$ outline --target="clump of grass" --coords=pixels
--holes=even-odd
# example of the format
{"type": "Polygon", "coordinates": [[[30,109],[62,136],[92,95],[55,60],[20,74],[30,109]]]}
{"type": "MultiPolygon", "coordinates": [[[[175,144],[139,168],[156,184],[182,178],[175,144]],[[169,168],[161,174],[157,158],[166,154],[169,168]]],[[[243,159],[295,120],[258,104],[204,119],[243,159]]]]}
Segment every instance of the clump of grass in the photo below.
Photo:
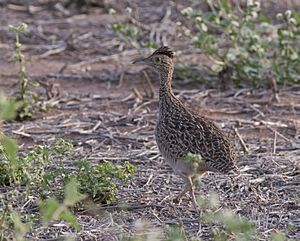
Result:
{"type": "Polygon", "coordinates": [[[184,228],[182,225],[168,225],[170,226],[166,226],[166,233],[167,231],[166,237],[167,235],[166,241],[176,241],[187,240],[187,239],[184,228]]]}
{"type": "Polygon", "coordinates": [[[282,14],[277,15],[280,24],[275,24],[266,16],[260,12],[260,3],[249,1],[246,9],[240,13],[233,9],[230,2],[222,0],[213,3],[207,1],[212,11],[204,13],[200,10],[189,8],[183,9],[182,14],[191,20],[196,30],[193,34],[191,30],[188,35],[195,46],[215,61],[211,68],[216,74],[220,73],[225,69],[230,69],[231,79],[238,85],[242,83],[252,83],[253,86],[263,86],[267,84],[269,75],[281,84],[286,83],[300,83],[300,60],[299,56],[300,52],[300,20],[299,15],[293,13],[289,10],[282,14]]]}

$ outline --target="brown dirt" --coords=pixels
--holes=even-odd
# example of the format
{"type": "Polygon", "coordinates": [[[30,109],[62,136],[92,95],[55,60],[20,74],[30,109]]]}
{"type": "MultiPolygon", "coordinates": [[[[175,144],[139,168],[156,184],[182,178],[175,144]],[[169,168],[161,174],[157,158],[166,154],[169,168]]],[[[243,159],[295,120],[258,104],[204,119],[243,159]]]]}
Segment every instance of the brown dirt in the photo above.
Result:
{"type": "MultiPolygon", "coordinates": [[[[150,232],[156,233],[155,228],[163,228],[167,225],[182,224],[188,237],[197,237],[207,240],[210,236],[209,224],[199,222],[197,213],[193,211],[189,198],[185,197],[179,206],[170,202],[180,190],[183,183],[170,169],[159,155],[154,138],[155,119],[158,112],[158,103],[157,92],[152,98],[149,92],[150,87],[142,73],[143,68],[130,65],[130,60],[139,53],[130,49],[119,40],[108,26],[114,19],[106,13],[111,4],[103,0],[104,7],[89,7],[87,13],[83,15],[72,5],[66,14],[49,1],[32,1],[32,4],[22,5],[15,1],[1,1],[0,6],[0,48],[0,88],[10,96],[15,90],[17,79],[17,65],[8,62],[12,54],[13,34],[8,32],[6,26],[24,21],[30,26],[27,34],[21,38],[25,55],[31,57],[26,69],[30,77],[43,83],[54,83],[60,87],[60,96],[51,99],[59,101],[56,107],[45,113],[38,113],[33,119],[20,122],[11,122],[4,124],[4,130],[7,134],[16,138],[23,151],[37,144],[51,143],[60,136],[72,140],[80,156],[88,156],[89,160],[96,164],[104,160],[115,162],[127,160],[138,166],[135,180],[131,184],[120,186],[119,201],[114,207],[96,206],[85,212],[75,214],[83,229],[77,233],[65,223],[54,223],[46,230],[37,229],[27,236],[31,239],[41,239],[54,240],[59,237],[74,236],[79,240],[118,240],[145,230],[138,226],[139,220],[148,222],[150,232]],[[140,101],[133,92],[134,87],[144,97],[140,101]],[[39,7],[38,12],[30,13],[29,6],[39,7]],[[88,64],[77,64],[88,60],[95,60],[88,64]],[[57,54],[46,51],[60,49],[57,54]],[[99,128],[93,129],[100,120],[99,128]]],[[[254,220],[264,240],[275,230],[285,231],[292,240],[300,239],[299,171],[300,139],[300,86],[282,87],[279,94],[280,103],[270,103],[271,90],[245,90],[237,94],[241,90],[233,89],[221,93],[216,89],[205,90],[205,86],[198,83],[183,84],[175,79],[174,84],[175,91],[186,104],[200,113],[214,120],[226,132],[231,135],[239,154],[238,166],[242,174],[232,180],[228,176],[212,173],[208,173],[203,176],[199,192],[202,196],[207,196],[214,191],[218,193],[223,208],[229,207],[236,213],[254,220]],[[248,153],[243,152],[239,139],[233,132],[235,127],[249,149],[248,153]]],[[[176,21],[180,18],[174,7],[182,8],[184,4],[159,3],[162,1],[138,1],[137,9],[145,15],[143,22],[153,27],[159,24],[169,6],[172,10],[171,20],[176,21]]],[[[184,40],[176,39],[169,33],[165,33],[167,40],[175,50],[183,49],[188,44],[184,40]]],[[[182,53],[178,58],[192,59],[198,56],[192,52],[182,53]]],[[[156,92],[158,87],[157,76],[148,72],[156,92]]],[[[36,90],[44,97],[46,91],[41,87],[36,90]]],[[[163,44],[159,39],[158,45],[163,44]]]]}

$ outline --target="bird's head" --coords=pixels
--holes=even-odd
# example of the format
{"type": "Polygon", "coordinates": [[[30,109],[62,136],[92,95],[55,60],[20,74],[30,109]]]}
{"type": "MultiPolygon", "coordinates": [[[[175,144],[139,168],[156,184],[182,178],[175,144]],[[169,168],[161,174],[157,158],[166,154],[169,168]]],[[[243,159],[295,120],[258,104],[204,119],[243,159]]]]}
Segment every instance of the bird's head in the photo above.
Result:
{"type": "Polygon", "coordinates": [[[132,63],[135,64],[145,64],[151,67],[157,72],[165,71],[168,70],[173,67],[173,52],[169,49],[170,48],[165,46],[159,48],[155,51],[149,56],[145,58],[140,58],[134,59],[132,63]]]}

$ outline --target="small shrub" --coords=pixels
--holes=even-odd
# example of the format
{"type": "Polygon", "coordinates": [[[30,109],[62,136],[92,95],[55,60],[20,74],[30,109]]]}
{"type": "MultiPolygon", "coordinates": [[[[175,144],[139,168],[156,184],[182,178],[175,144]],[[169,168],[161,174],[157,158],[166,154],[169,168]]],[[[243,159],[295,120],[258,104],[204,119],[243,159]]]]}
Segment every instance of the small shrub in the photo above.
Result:
{"type": "Polygon", "coordinates": [[[143,36],[149,36],[150,32],[150,28],[149,30],[143,28],[139,25],[138,24],[134,24],[133,21],[137,23],[139,21],[136,21],[132,15],[132,9],[128,7],[125,11],[126,15],[126,20],[122,22],[122,21],[118,20],[117,14],[115,10],[110,8],[109,12],[114,18],[116,22],[110,25],[111,29],[115,32],[118,38],[128,46],[126,47],[132,47],[139,50],[142,47],[157,48],[158,46],[149,39],[147,40],[144,39],[143,36]]]}
{"type": "Polygon", "coordinates": [[[49,180],[55,177],[52,175],[58,175],[58,173],[50,171],[51,161],[55,159],[62,161],[67,156],[70,151],[72,147],[70,142],[60,139],[52,146],[46,146],[36,145],[34,149],[25,154],[21,155],[17,155],[17,145],[15,141],[7,137],[3,137],[1,141],[0,150],[0,156],[1,160],[0,164],[2,168],[0,170],[0,185],[4,186],[15,185],[26,185],[31,187],[29,188],[34,188],[41,186],[45,188],[50,186],[49,180]]]}
{"type": "Polygon", "coordinates": [[[4,186],[15,185],[26,185],[29,192],[33,191],[36,193],[38,192],[42,198],[46,197],[49,193],[56,193],[59,197],[61,189],[57,188],[57,182],[61,188],[70,181],[70,178],[75,178],[79,184],[79,190],[89,195],[95,200],[104,203],[110,203],[116,200],[117,190],[117,180],[126,182],[134,176],[135,166],[127,162],[120,164],[116,164],[106,161],[99,165],[91,165],[88,160],[84,158],[74,163],[79,170],[75,172],[73,168],[66,168],[64,160],[73,158],[73,146],[69,140],[59,139],[52,145],[36,145],[34,149],[23,155],[17,155],[17,146],[14,140],[4,137],[0,146],[0,156],[1,160],[0,165],[0,185],[4,186]],[[54,168],[53,162],[59,163],[54,168]],[[5,154],[10,152],[10,156],[5,154]],[[56,187],[53,189],[54,183],[56,187]]]}
{"type": "Polygon", "coordinates": [[[39,96],[34,93],[29,91],[29,85],[33,84],[29,81],[26,71],[26,59],[21,49],[22,45],[20,42],[20,35],[28,28],[27,24],[23,23],[18,26],[9,25],[9,31],[14,32],[16,37],[15,42],[15,47],[14,45],[15,50],[14,57],[15,62],[19,63],[19,69],[18,74],[19,78],[18,83],[19,87],[19,91],[16,100],[18,104],[17,111],[17,116],[19,119],[23,119],[29,117],[31,117],[34,110],[34,105],[38,98],[38,97],[39,96]]]}
{"type": "Polygon", "coordinates": [[[260,12],[260,6],[259,2],[252,3],[249,1],[247,8],[239,15],[232,7],[229,1],[215,1],[215,5],[210,5],[212,11],[206,13],[190,8],[186,8],[182,12],[187,18],[191,20],[196,30],[194,34],[189,34],[193,44],[214,60],[212,67],[212,71],[219,73],[225,69],[230,69],[232,80],[237,84],[249,82],[256,86],[262,86],[266,84],[267,80],[270,75],[279,83],[300,83],[300,60],[299,56],[300,30],[300,20],[298,15],[288,10],[285,14],[278,14],[278,19],[282,22],[277,25],[271,23],[269,18],[264,15],[260,12]]]}
{"type": "Polygon", "coordinates": [[[122,181],[126,182],[134,176],[135,166],[126,161],[124,164],[114,164],[110,162],[106,161],[99,165],[91,165],[85,158],[77,163],[79,170],[76,174],[72,175],[78,180],[81,192],[88,194],[91,197],[96,201],[103,203],[111,203],[116,201],[116,197],[118,190],[117,181],[122,181]]]}
{"type": "Polygon", "coordinates": [[[0,196],[0,240],[25,240],[26,233],[32,231],[33,226],[36,226],[41,220],[45,221],[41,228],[45,228],[51,222],[57,220],[62,220],[67,222],[78,231],[81,227],[70,209],[71,208],[86,197],[80,193],[85,193],[102,202],[109,203],[116,200],[118,188],[116,183],[118,180],[127,182],[133,175],[135,167],[129,163],[117,164],[106,162],[98,166],[93,166],[85,159],[78,162],[77,173],[74,167],[70,168],[66,167],[65,161],[74,159],[72,142],[61,139],[57,140],[53,145],[36,145],[33,150],[22,154],[18,153],[18,147],[16,141],[4,135],[1,129],[2,119],[9,120],[15,116],[14,101],[7,101],[0,93],[0,186],[9,186],[3,195],[0,196]],[[40,200],[40,212],[27,213],[25,206],[34,200],[40,200]],[[64,189],[64,195],[61,194],[64,189]]]}
{"type": "Polygon", "coordinates": [[[17,112],[16,119],[21,120],[32,117],[33,113],[38,110],[43,111],[47,110],[50,106],[47,105],[41,100],[40,95],[32,90],[33,87],[39,86],[38,82],[29,79],[26,69],[26,64],[27,60],[21,49],[22,45],[20,41],[20,36],[28,29],[28,25],[22,22],[19,26],[8,25],[9,31],[16,33],[15,34],[15,43],[14,47],[15,51],[14,56],[14,61],[18,63],[19,67],[18,76],[18,83],[19,89],[15,98],[16,104],[16,114],[17,112]]]}

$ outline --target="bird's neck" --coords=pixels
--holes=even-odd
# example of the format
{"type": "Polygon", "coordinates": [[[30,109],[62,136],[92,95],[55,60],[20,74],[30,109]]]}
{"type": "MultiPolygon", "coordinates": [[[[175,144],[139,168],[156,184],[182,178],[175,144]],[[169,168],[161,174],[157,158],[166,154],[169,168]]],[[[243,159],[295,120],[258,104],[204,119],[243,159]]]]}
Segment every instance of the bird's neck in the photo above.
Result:
{"type": "Polygon", "coordinates": [[[170,66],[169,68],[159,73],[160,77],[159,97],[159,101],[160,117],[166,113],[168,112],[166,111],[176,105],[180,104],[180,102],[174,94],[172,88],[173,67],[174,66],[170,66]]]}
{"type": "Polygon", "coordinates": [[[173,95],[172,84],[173,70],[173,66],[170,66],[170,67],[163,70],[159,73],[160,81],[159,94],[159,98],[162,99],[167,97],[171,97],[173,95]]]}

